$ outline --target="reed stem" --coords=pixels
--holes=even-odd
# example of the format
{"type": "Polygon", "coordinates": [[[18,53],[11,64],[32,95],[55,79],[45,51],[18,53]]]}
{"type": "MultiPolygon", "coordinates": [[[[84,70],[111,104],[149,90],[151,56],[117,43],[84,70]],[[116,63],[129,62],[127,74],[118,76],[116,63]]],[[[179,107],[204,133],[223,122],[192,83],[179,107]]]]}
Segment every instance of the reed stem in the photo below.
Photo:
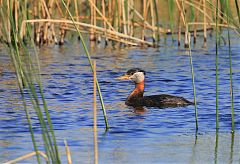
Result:
{"type": "MultiPolygon", "coordinates": [[[[93,64],[88,50],[83,38],[81,33],[76,24],[72,16],[72,15],[66,5],[64,1],[65,0],[62,0],[62,4],[63,4],[74,25],[74,26],[77,31],[81,41],[84,48],[84,50],[88,59],[90,66],[92,70],[92,72],[94,71],[93,66],[93,64]]],[[[101,104],[104,117],[105,123],[105,127],[107,131],[109,128],[107,116],[105,107],[102,96],[101,90],[97,79],[96,78],[96,83],[97,87],[100,100],[101,104]]]]}
{"type": "Polygon", "coordinates": [[[67,158],[68,164],[72,164],[71,155],[71,153],[68,145],[67,140],[64,140],[65,147],[67,158]]]}
{"type": "MultiPolygon", "coordinates": [[[[231,124],[232,132],[233,134],[235,130],[234,111],[234,102],[233,89],[233,85],[232,70],[232,54],[231,47],[230,32],[228,27],[228,47],[229,53],[228,51],[229,55],[229,66],[230,82],[230,89],[231,105],[231,124]]],[[[226,2],[226,6],[227,10],[226,8],[227,14],[226,12],[227,16],[227,23],[229,26],[229,17],[230,17],[229,13],[230,15],[229,10],[229,4],[230,3],[226,2]]]]}
{"type": "Polygon", "coordinates": [[[240,25],[240,12],[238,2],[238,0],[235,0],[235,4],[237,12],[238,20],[240,25]]]}
{"type": "Polygon", "coordinates": [[[218,147],[219,143],[219,133],[217,128],[216,132],[215,141],[214,155],[214,164],[218,164],[218,149],[219,145],[218,147]]]}
{"type": "Polygon", "coordinates": [[[156,18],[157,28],[157,45],[159,45],[160,39],[160,27],[159,29],[160,23],[158,9],[158,0],[154,0],[154,6],[156,18]]]}
{"type": "Polygon", "coordinates": [[[203,10],[204,14],[203,12],[203,17],[204,21],[203,19],[204,25],[203,27],[204,31],[204,46],[206,44],[207,38],[207,33],[206,20],[206,2],[207,1],[203,0],[203,10]]]}
{"type": "Polygon", "coordinates": [[[93,124],[94,140],[94,163],[97,164],[98,164],[98,149],[97,134],[97,109],[96,94],[96,89],[97,91],[96,84],[96,77],[97,79],[96,72],[96,61],[94,61],[93,64],[94,68],[93,75],[93,118],[94,118],[93,120],[94,124],[93,124]]]}
{"type": "Polygon", "coordinates": [[[215,70],[216,77],[215,75],[216,87],[216,128],[218,131],[219,127],[219,118],[218,103],[218,39],[219,41],[218,36],[219,38],[218,33],[218,0],[216,0],[216,16],[215,14],[216,18],[216,35],[215,50],[216,55],[215,56],[215,69],[216,71],[215,70]]]}
{"type": "Polygon", "coordinates": [[[194,100],[195,114],[195,118],[196,132],[198,129],[198,114],[197,103],[196,92],[195,81],[194,70],[192,56],[191,49],[191,45],[190,47],[191,43],[190,41],[191,37],[191,35],[192,34],[188,33],[188,39],[189,49],[188,47],[189,51],[189,55],[191,70],[192,79],[192,83],[194,95],[194,100]]]}

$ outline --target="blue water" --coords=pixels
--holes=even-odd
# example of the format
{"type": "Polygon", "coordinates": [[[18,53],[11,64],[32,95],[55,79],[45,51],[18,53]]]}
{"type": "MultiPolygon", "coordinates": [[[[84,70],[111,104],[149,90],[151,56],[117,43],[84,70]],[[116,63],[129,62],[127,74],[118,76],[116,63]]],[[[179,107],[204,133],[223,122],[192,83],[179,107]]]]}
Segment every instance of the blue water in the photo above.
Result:
{"type": "MultiPolygon", "coordinates": [[[[193,101],[193,93],[191,73],[188,52],[183,47],[177,48],[175,41],[172,45],[171,39],[158,49],[133,47],[134,48],[105,48],[101,45],[90,48],[90,53],[97,63],[97,74],[107,111],[110,128],[106,133],[104,129],[104,122],[99,102],[98,107],[98,131],[99,163],[222,163],[239,163],[239,158],[240,147],[239,143],[240,135],[240,89],[239,85],[240,79],[240,50],[239,39],[232,36],[233,77],[235,120],[235,133],[231,135],[231,102],[230,95],[229,66],[228,46],[221,43],[219,51],[219,132],[216,136],[215,123],[215,38],[208,38],[207,48],[203,48],[200,40],[196,46],[192,46],[192,52],[196,85],[199,128],[198,132],[195,131],[195,117],[194,106],[162,109],[152,108],[145,108],[145,111],[135,111],[124,104],[125,99],[134,87],[132,83],[127,81],[117,81],[115,78],[121,75],[130,68],[139,67],[146,71],[146,80],[145,95],[166,93],[181,96],[193,101]]],[[[39,48],[39,54],[44,92],[52,119],[59,146],[62,162],[67,162],[63,140],[67,140],[70,147],[73,163],[93,163],[94,159],[93,149],[92,90],[92,74],[86,57],[81,46],[78,41],[68,42],[62,47],[56,46],[39,48]]],[[[33,151],[30,135],[28,131],[28,126],[15,79],[14,69],[8,64],[10,60],[5,49],[0,47],[0,66],[4,67],[0,80],[0,162],[5,162],[33,151]]],[[[33,113],[33,124],[38,140],[42,140],[38,125],[33,113]]],[[[35,157],[24,161],[24,163],[35,163],[35,157]]]]}

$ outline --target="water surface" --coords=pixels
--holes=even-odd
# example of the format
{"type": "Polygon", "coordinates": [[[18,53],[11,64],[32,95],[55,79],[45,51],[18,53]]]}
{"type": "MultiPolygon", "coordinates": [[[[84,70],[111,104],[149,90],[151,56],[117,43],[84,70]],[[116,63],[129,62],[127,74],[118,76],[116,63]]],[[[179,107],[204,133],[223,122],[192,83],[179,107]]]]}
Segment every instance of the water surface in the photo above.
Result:
{"type": "MultiPolygon", "coordinates": [[[[124,104],[125,99],[134,87],[132,83],[127,81],[118,81],[114,79],[121,75],[130,68],[139,67],[146,71],[146,80],[145,95],[166,93],[184,97],[193,101],[193,91],[188,52],[183,47],[178,48],[169,38],[166,44],[157,49],[149,48],[105,48],[101,45],[90,48],[90,53],[97,63],[97,74],[107,111],[110,128],[106,133],[104,129],[104,122],[100,106],[98,104],[98,129],[99,163],[231,163],[239,163],[239,155],[240,123],[239,111],[240,89],[239,85],[240,73],[239,67],[240,63],[240,50],[239,39],[232,37],[233,81],[235,104],[235,133],[231,135],[231,114],[228,45],[221,45],[219,51],[219,133],[216,135],[215,124],[215,38],[209,38],[207,48],[203,48],[201,43],[192,47],[199,117],[199,131],[195,132],[195,117],[194,106],[162,109],[152,108],[145,108],[144,112],[135,111],[124,104]]],[[[67,162],[63,140],[67,140],[71,151],[73,163],[93,163],[93,137],[92,128],[93,124],[92,115],[92,74],[87,60],[79,41],[67,42],[63,47],[55,46],[39,48],[39,54],[44,91],[60,148],[60,152],[63,163],[67,162]]],[[[10,60],[5,50],[0,48],[0,62],[4,69],[0,79],[0,161],[4,162],[31,152],[33,148],[24,111],[21,104],[21,98],[18,91],[13,68],[7,64],[10,60]]],[[[39,141],[41,139],[37,120],[34,124],[39,141]]],[[[24,161],[27,163],[35,163],[35,158],[24,161]]]]}

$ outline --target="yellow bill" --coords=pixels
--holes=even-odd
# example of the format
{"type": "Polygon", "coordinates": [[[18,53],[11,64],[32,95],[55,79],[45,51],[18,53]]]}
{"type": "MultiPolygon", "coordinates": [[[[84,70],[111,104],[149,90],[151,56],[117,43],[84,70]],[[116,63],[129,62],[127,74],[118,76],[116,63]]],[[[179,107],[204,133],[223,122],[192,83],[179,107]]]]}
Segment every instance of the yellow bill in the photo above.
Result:
{"type": "Polygon", "coordinates": [[[126,74],[122,76],[115,78],[118,80],[129,80],[129,78],[130,76],[126,74]]]}

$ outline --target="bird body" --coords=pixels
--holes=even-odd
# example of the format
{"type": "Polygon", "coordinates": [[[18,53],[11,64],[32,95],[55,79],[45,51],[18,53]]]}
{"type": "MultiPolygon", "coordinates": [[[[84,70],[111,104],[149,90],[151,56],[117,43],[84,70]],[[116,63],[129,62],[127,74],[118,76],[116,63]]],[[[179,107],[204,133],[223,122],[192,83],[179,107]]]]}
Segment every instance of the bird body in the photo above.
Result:
{"type": "Polygon", "coordinates": [[[142,106],[151,107],[165,108],[168,107],[178,107],[182,106],[193,105],[193,103],[189,101],[182,97],[175,96],[166,94],[156,95],[147,96],[143,96],[144,92],[144,87],[145,71],[141,70],[143,69],[136,68],[135,68],[128,70],[125,74],[125,75],[118,78],[120,80],[129,80],[133,81],[135,85],[135,89],[132,92],[127,98],[125,102],[126,105],[134,107],[144,107],[142,106]]]}

